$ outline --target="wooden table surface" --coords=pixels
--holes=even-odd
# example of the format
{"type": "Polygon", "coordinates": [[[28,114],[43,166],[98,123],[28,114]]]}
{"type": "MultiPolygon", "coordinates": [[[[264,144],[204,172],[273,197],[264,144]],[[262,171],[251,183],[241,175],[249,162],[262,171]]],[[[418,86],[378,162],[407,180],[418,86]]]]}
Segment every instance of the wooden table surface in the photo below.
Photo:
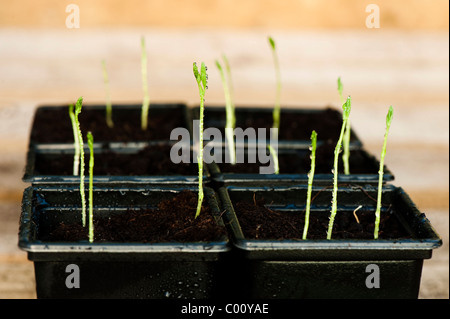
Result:
{"type": "MultiPolygon", "coordinates": [[[[35,107],[46,104],[68,104],[83,95],[85,104],[104,102],[105,95],[100,60],[106,59],[110,80],[112,98],[115,103],[128,102],[140,103],[142,96],[140,68],[140,37],[144,36],[147,42],[149,87],[152,102],[181,101],[195,106],[198,102],[196,83],[192,74],[192,61],[205,62],[209,68],[209,87],[206,98],[206,104],[223,104],[223,91],[214,61],[226,53],[232,68],[235,99],[237,105],[272,107],[275,95],[275,82],[272,57],[267,42],[268,31],[263,29],[248,30],[195,28],[175,29],[150,28],[146,29],[14,29],[2,28],[0,34],[0,298],[35,298],[33,265],[16,245],[22,191],[28,185],[21,181],[25,162],[29,130],[35,107]]],[[[344,94],[353,96],[351,124],[363,142],[366,149],[378,158],[384,134],[385,118],[389,105],[394,106],[394,117],[389,137],[385,163],[395,175],[394,185],[403,187],[430,220],[444,240],[444,246],[434,251],[433,258],[424,262],[420,298],[449,298],[448,230],[449,226],[449,119],[448,32],[430,31],[396,31],[387,29],[350,31],[300,31],[276,29],[269,32],[276,41],[281,67],[283,107],[306,107],[321,108],[328,105],[339,106],[336,81],[339,75],[344,83],[344,94]]]]}

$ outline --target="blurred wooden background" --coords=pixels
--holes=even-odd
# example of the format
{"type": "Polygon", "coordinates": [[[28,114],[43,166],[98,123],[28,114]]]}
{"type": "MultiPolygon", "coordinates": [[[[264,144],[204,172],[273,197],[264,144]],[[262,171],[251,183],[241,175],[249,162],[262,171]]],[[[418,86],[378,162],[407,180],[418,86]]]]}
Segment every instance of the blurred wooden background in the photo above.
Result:
{"type": "Polygon", "coordinates": [[[21,182],[30,125],[35,107],[39,105],[69,103],[83,95],[86,104],[103,102],[105,98],[100,60],[106,59],[114,102],[140,102],[142,98],[140,71],[140,36],[146,37],[149,60],[149,88],[152,101],[179,101],[195,105],[198,99],[196,86],[192,73],[192,61],[204,61],[209,67],[209,88],[206,98],[209,104],[222,104],[224,98],[214,60],[226,53],[231,63],[236,104],[272,107],[275,97],[273,62],[267,42],[268,34],[276,40],[283,84],[282,103],[284,107],[321,107],[340,104],[335,82],[340,75],[343,81],[345,94],[352,95],[352,125],[368,150],[378,158],[384,133],[385,117],[389,104],[394,106],[394,118],[389,137],[386,164],[396,177],[394,184],[403,187],[432,222],[444,240],[444,246],[434,252],[433,259],[425,261],[420,298],[448,298],[448,271],[449,109],[449,77],[448,0],[402,0],[391,1],[329,0],[204,0],[184,1],[96,0],[1,1],[0,15],[0,298],[35,298],[33,269],[25,254],[17,248],[17,232],[22,192],[27,185],[21,182]],[[65,10],[70,3],[79,6],[80,28],[68,28],[65,21],[71,13],[65,10]],[[379,28],[368,28],[366,20],[371,13],[365,10],[370,3],[379,7],[379,28]]]}
{"type": "Polygon", "coordinates": [[[131,0],[127,1],[115,0],[75,0],[71,1],[49,0],[34,1],[30,0],[17,0],[8,4],[5,0],[0,9],[0,26],[12,26],[38,28],[46,27],[59,28],[65,21],[65,7],[70,4],[78,5],[82,13],[82,27],[165,27],[169,28],[202,27],[221,27],[241,29],[266,27],[270,28],[297,29],[309,28],[323,30],[341,28],[361,29],[367,14],[365,10],[369,4],[375,4],[381,9],[380,23],[383,28],[392,28],[410,30],[446,30],[448,26],[448,0],[382,0],[372,1],[350,0],[288,0],[284,1],[272,0],[192,0],[188,1],[176,0],[131,0]]]}

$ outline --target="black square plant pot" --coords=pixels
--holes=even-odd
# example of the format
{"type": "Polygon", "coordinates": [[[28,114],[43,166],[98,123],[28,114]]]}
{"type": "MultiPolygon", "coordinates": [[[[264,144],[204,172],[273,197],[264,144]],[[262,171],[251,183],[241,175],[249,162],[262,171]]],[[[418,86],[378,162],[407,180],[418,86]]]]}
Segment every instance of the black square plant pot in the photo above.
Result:
{"type": "MultiPolygon", "coordinates": [[[[94,143],[94,173],[93,180],[95,185],[106,184],[198,184],[198,163],[173,163],[171,156],[172,142],[143,142],[141,143],[129,143],[125,144],[111,143],[106,146],[100,143],[94,143]]],[[[73,176],[74,147],[70,144],[36,144],[30,146],[28,151],[25,172],[22,180],[34,185],[41,184],[70,184],[79,183],[79,176],[73,176]]],[[[85,144],[85,179],[88,180],[89,150],[85,144]]],[[[206,184],[210,179],[208,168],[204,165],[203,180],[206,184]]]]}
{"type": "Polygon", "coordinates": [[[193,209],[189,208],[195,216],[197,197],[196,188],[151,186],[132,188],[94,188],[94,243],[88,241],[86,229],[81,226],[80,195],[77,187],[62,188],[58,186],[31,187],[25,190],[22,205],[22,213],[20,221],[19,247],[27,252],[29,260],[34,261],[37,294],[38,298],[212,298],[220,294],[221,283],[220,274],[221,260],[230,248],[227,234],[224,228],[215,194],[211,189],[205,187],[205,196],[202,212],[197,219],[204,225],[203,218],[213,225],[213,229],[192,225],[173,232],[174,239],[161,239],[171,230],[163,224],[169,217],[159,217],[157,222],[145,222],[145,218],[158,211],[147,210],[158,206],[158,210],[169,207],[180,217],[172,222],[177,223],[183,220],[182,208],[177,206],[181,196],[187,196],[186,191],[194,192],[194,197],[190,196],[188,202],[195,201],[193,209]],[[83,229],[79,239],[71,240],[67,237],[70,227],[83,229]],[[145,225],[157,225],[161,219],[161,230],[149,231],[142,229],[145,225]],[[117,219],[125,218],[129,214],[135,217],[127,219],[127,225],[117,228],[117,219]],[[187,233],[194,237],[187,241],[183,239],[187,233]],[[138,239],[140,233],[144,233],[145,240],[138,239]],[[136,218],[138,225],[132,226],[136,218]]]}
{"type": "MultiPolygon", "coordinates": [[[[263,174],[259,169],[263,167],[268,168],[269,164],[269,150],[265,151],[265,155],[264,162],[260,160],[257,147],[249,149],[245,148],[237,149],[237,152],[241,152],[243,160],[233,165],[226,161],[226,156],[220,156],[220,163],[214,162],[208,165],[211,176],[215,181],[226,183],[224,185],[269,183],[274,184],[299,183],[307,183],[311,164],[310,151],[304,148],[289,148],[283,147],[278,149],[277,155],[279,164],[279,174],[269,173],[263,174]],[[250,163],[249,150],[254,154],[250,163]]],[[[378,183],[379,177],[378,171],[380,163],[375,157],[362,148],[350,150],[349,162],[350,174],[344,174],[342,157],[339,158],[339,170],[338,179],[339,183],[378,183]]],[[[330,146],[334,146],[328,143],[323,143],[316,152],[314,182],[322,184],[331,184],[333,177],[332,171],[334,158],[334,148],[332,151],[330,146]]],[[[386,182],[394,180],[394,174],[384,165],[383,181],[386,182]]],[[[225,149],[222,149],[222,154],[225,154],[225,149]]]]}
{"type": "MultiPolygon", "coordinates": [[[[309,108],[281,108],[280,121],[280,127],[278,135],[278,143],[279,147],[299,147],[308,148],[311,143],[310,137],[313,130],[317,131],[317,144],[318,146],[327,141],[337,142],[342,124],[342,113],[335,109],[328,107],[319,109],[309,108]]],[[[273,124],[273,108],[249,107],[235,107],[235,116],[236,120],[235,127],[244,130],[248,128],[254,128],[257,140],[259,138],[257,128],[266,128],[265,139],[269,140],[270,136],[270,129],[273,124]]],[[[205,106],[204,113],[204,129],[211,128],[216,128],[220,130],[224,142],[225,138],[224,130],[226,122],[226,112],[224,107],[214,106],[205,106]]],[[[362,142],[353,130],[351,130],[350,144],[350,148],[358,148],[362,147],[362,142]]],[[[199,108],[197,107],[192,109],[192,119],[199,119],[199,108]]]]}
{"type": "Polygon", "coordinates": [[[423,213],[419,211],[402,189],[390,185],[383,187],[383,194],[380,233],[379,239],[373,239],[373,227],[377,188],[369,185],[355,185],[338,188],[338,209],[331,239],[325,239],[331,207],[332,189],[317,187],[313,189],[309,230],[307,239],[302,239],[307,188],[303,186],[281,187],[252,187],[230,186],[219,190],[225,217],[233,244],[238,251],[229,271],[239,275],[235,283],[242,295],[252,298],[303,298],[307,299],[336,298],[342,299],[363,298],[418,298],[423,260],[431,257],[432,251],[443,243],[423,213]],[[250,214],[255,208],[260,209],[260,201],[264,201],[266,209],[255,215],[250,214]],[[279,227],[290,232],[288,235],[278,234],[275,228],[279,221],[279,227]]]}
{"type": "MultiPolygon", "coordinates": [[[[91,131],[96,142],[107,143],[113,142],[120,143],[159,141],[166,141],[170,140],[170,135],[173,129],[181,127],[191,130],[192,124],[190,116],[191,115],[185,104],[178,103],[156,104],[150,104],[148,118],[148,127],[145,131],[141,129],[141,113],[142,105],[136,104],[118,104],[112,106],[112,115],[114,126],[113,128],[108,127],[106,120],[106,109],[105,105],[84,105],[79,116],[80,128],[84,135],[89,131],[91,131]]],[[[69,109],[67,105],[64,106],[41,106],[36,109],[30,133],[30,144],[58,144],[73,143],[74,139],[69,113],[69,109]]]]}

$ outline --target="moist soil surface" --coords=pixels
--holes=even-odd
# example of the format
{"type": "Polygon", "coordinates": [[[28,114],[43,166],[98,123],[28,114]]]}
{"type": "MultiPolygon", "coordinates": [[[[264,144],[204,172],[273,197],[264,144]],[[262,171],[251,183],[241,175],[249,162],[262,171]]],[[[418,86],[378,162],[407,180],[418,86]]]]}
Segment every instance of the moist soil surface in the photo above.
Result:
{"type": "MultiPolygon", "coordinates": [[[[335,142],[338,140],[342,124],[342,114],[337,110],[330,108],[326,108],[320,111],[307,113],[301,113],[289,112],[281,110],[279,136],[279,140],[310,140],[312,131],[316,131],[318,140],[329,140],[335,142]]],[[[273,119],[272,112],[257,112],[251,110],[237,110],[236,115],[236,122],[235,126],[243,129],[252,128],[266,128],[266,138],[269,138],[269,130],[273,124],[273,119]]],[[[205,128],[212,127],[216,127],[222,130],[222,134],[223,138],[223,127],[218,127],[219,120],[214,118],[210,119],[209,116],[219,117],[213,113],[208,114],[208,110],[206,107],[205,112],[205,128]]],[[[225,110],[219,119],[225,120],[225,110]]],[[[354,134],[350,139],[355,140],[354,134]]],[[[220,126],[225,126],[223,121],[220,126]]]]}
{"type": "MultiPolygon", "coordinates": [[[[173,129],[179,127],[186,127],[186,118],[184,113],[179,109],[168,108],[168,111],[161,108],[152,108],[150,105],[148,120],[148,126],[147,130],[141,130],[141,112],[139,108],[113,108],[113,115],[114,128],[108,128],[105,118],[105,109],[83,107],[79,117],[80,126],[83,136],[89,131],[91,131],[96,142],[103,141],[119,142],[134,141],[170,140],[170,134],[173,129]]],[[[72,127],[69,116],[68,108],[55,107],[50,109],[39,109],[36,113],[32,131],[30,136],[30,140],[37,143],[73,143],[74,140],[72,127]]]]}
{"type": "MultiPolygon", "coordinates": [[[[170,158],[171,145],[162,145],[151,145],[144,148],[135,154],[121,153],[108,150],[94,153],[94,175],[115,176],[136,176],[140,175],[144,176],[161,175],[175,175],[194,176],[198,175],[198,165],[193,163],[184,163],[174,164],[170,158]]],[[[37,154],[35,164],[35,175],[53,175],[70,176],[73,172],[73,154],[67,154],[49,155],[37,154]]],[[[85,153],[85,174],[89,164],[89,153],[85,153]]]]}
{"type": "MultiPolygon", "coordinates": [[[[166,242],[208,242],[220,240],[226,233],[225,229],[217,224],[205,199],[200,214],[196,219],[197,194],[187,190],[181,192],[170,200],[162,201],[156,209],[140,209],[136,210],[130,209],[123,213],[113,214],[108,218],[96,219],[94,214],[94,242],[138,242],[143,243],[166,242]]],[[[48,235],[40,234],[40,240],[52,242],[56,241],[69,242],[86,241],[88,237],[88,226],[84,227],[80,224],[68,224],[60,223],[48,235]]]]}
{"type": "MultiPolygon", "coordinates": [[[[252,202],[244,201],[239,201],[233,205],[245,238],[250,239],[291,240],[297,240],[302,239],[304,224],[304,212],[295,212],[279,211],[273,210],[264,205],[264,199],[252,202]]],[[[374,233],[375,212],[361,209],[354,213],[351,211],[338,211],[333,226],[332,239],[373,239],[374,233]]],[[[380,239],[393,239],[412,238],[400,223],[392,212],[387,211],[381,213],[379,236],[380,239]]],[[[326,239],[330,212],[328,211],[311,211],[310,215],[307,239],[326,239]]]]}

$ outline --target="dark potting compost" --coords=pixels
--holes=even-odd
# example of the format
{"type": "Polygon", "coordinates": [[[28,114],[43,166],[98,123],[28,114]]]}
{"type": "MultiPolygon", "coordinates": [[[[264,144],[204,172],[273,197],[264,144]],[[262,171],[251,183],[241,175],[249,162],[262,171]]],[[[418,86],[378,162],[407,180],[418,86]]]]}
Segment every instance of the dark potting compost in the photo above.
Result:
{"type": "MultiPolygon", "coordinates": [[[[110,149],[97,152],[94,151],[95,156],[94,175],[116,176],[119,175],[127,176],[152,175],[198,175],[198,165],[194,163],[175,163],[171,160],[170,155],[171,146],[166,143],[161,145],[150,145],[134,153],[114,151],[110,149]]],[[[34,175],[72,175],[73,171],[73,153],[61,153],[57,154],[45,153],[36,153],[34,171],[34,175]]],[[[85,153],[85,163],[89,163],[89,152],[85,153]]]]}
{"type": "MultiPolygon", "coordinates": [[[[187,127],[187,118],[184,105],[169,105],[160,105],[150,106],[148,118],[148,126],[147,130],[141,130],[141,111],[140,106],[113,106],[113,110],[112,115],[114,124],[113,128],[108,127],[105,118],[105,107],[88,106],[84,106],[79,116],[80,127],[82,132],[92,131],[95,141],[123,142],[130,141],[169,140],[171,131],[178,127],[187,127]]],[[[36,112],[30,136],[30,141],[36,143],[73,143],[73,133],[68,111],[68,107],[41,107],[36,112]]]]}
{"type": "MultiPolygon", "coordinates": [[[[144,243],[167,242],[209,242],[220,239],[226,234],[225,229],[217,224],[208,205],[204,202],[201,213],[198,217],[194,219],[197,205],[197,194],[186,190],[171,199],[160,202],[156,208],[142,209],[129,209],[124,212],[118,213],[111,212],[110,217],[96,218],[94,213],[94,241],[98,243],[105,242],[140,242],[144,243]]],[[[54,241],[69,242],[85,241],[88,237],[88,227],[84,227],[79,223],[67,224],[62,222],[48,234],[44,234],[39,239],[43,241],[54,242],[54,241]]],[[[79,211],[73,213],[79,214],[79,211]]]]}
{"type": "MultiPolygon", "coordinates": [[[[311,133],[314,129],[318,135],[318,140],[323,141],[330,141],[337,142],[342,124],[342,114],[338,110],[328,107],[320,110],[310,109],[305,109],[300,111],[287,108],[281,110],[279,136],[279,140],[291,141],[296,140],[310,140],[311,133]]],[[[236,119],[235,127],[245,130],[248,128],[262,128],[266,129],[266,138],[269,139],[269,130],[273,124],[272,108],[254,108],[236,107],[235,111],[236,119]]],[[[205,107],[205,129],[209,127],[214,127],[220,129],[223,137],[224,132],[226,113],[224,108],[214,107],[205,107]]],[[[355,142],[359,139],[353,132],[350,139],[355,142]]]]}
{"type": "MultiPolygon", "coordinates": [[[[235,210],[242,230],[245,237],[249,239],[295,240],[296,239],[301,240],[303,232],[305,215],[303,211],[282,211],[270,208],[270,205],[266,205],[264,200],[257,200],[253,202],[240,201],[235,204],[235,210]]],[[[359,210],[355,212],[346,210],[348,211],[338,211],[333,229],[332,236],[333,239],[373,239],[375,212],[370,210],[359,210]]],[[[396,218],[394,212],[388,210],[381,213],[380,228],[380,239],[398,239],[410,237],[408,233],[399,222],[396,218]]],[[[308,239],[326,239],[329,219],[329,212],[325,211],[316,212],[312,210],[309,218],[308,239]]]]}

